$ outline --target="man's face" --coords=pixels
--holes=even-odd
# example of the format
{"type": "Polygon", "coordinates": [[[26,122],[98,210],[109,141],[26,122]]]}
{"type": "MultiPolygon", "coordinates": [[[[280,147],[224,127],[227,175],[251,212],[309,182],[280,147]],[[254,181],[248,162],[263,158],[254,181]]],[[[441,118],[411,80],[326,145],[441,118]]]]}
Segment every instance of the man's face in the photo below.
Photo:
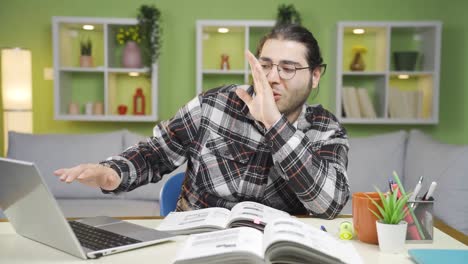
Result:
{"type": "MultiPolygon", "coordinates": [[[[275,101],[280,112],[287,115],[301,110],[303,105],[308,97],[312,88],[316,88],[320,76],[319,72],[312,83],[312,75],[309,69],[297,70],[293,78],[287,80],[281,79],[275,64],[268,74],[267,78],[272,89],[275,101]]],[[[301,43],[294,41],[286,40],[270,39],[265,42],[260,54],[259,59],[260,64],[266,64],[270,63],[283,65],[288,67],[288,69],[306,67],[310,66],[306,60],[306,47],[301,43]]]]}

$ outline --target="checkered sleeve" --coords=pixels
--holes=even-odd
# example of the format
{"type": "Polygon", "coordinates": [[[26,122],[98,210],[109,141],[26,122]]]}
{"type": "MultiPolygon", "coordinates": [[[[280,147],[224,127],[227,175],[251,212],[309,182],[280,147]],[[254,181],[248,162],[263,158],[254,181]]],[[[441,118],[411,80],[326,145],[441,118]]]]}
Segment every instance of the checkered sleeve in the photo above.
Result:
{"type": "Polygon", "coordinates": [[[173,118],[167,121],[163,121],[154,127],[152,136],[127,149],[119,155],[111,157],[100,163],[116,170],[122,180],[120,186],[111,193],[118,193],[124,191],[130,191],[140,186],[161,180],[162,175],[169,173],[185,162],[189,145],[195,138],[199,126],[201,114],[200,98],[197,96],[186,105],[179,110],[173,118]]]}
{"type": "Polygon", "coordinates": [[[298,130],[288,122],[284,116],[266,133],[272,143],[273,162],[281,168],[283,177],[310,214],[322,218],[331,219],[337,216],[348,200],[350,194],[346,170],[347,166],[347,155],[349,147],[345,129],[341,127],[331,113],[314,115],[311,129],[305,132],[298,130]]]}

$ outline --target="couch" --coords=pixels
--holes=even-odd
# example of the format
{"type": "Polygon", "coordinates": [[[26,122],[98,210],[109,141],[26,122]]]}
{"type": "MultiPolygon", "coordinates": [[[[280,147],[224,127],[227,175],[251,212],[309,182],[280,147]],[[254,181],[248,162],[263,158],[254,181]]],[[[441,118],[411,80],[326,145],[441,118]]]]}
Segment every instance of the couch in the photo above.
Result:
{"type": "Polygon", "coordinates": [[[103,194],[100,189],[87,187],[77,182],[67,184],[60,181],[57,177],[53,175],[53,171],[59,168],[70,167],[83,163],[94,163],[102,160],[110,156],[118,154],[128,147],[145,138],[125,130],[115,131],[115,132],[92,134],[53,134],[37,135],[9,132],[9,138],[7,156],[9,158],[34,162],[38,167],[50,190],[57,200],[66,217],[86,217],[98,215],[119,216],[159,216],[159,193],[164,182],[172,175],[185,169],[181,167],[156,184],[150,184],[139,188],[131,192],[118,195],[110,194],[103,194]]]}
{"type": "MultiPolygon", "coordinates": [[[[438,185],[434,197],[436,201],[434,207],[435,216],[463,233],[468,234],[468,176],[468,146],[459,146],[440,143],[418,130],[411,130],[410,132],[402,131],[366,137],[350,139],[348,174],[351,192],[373,191],[375,185],[382,190],[388,190],[388,179],[392,177],[392,172],[396,171],[402,180],[405,189],[412,190],[420,176],[424,176],[423,187],[420,194],[424,193],[432,181],[437,181],[438,185]]],[[[162,184],[174,174],[186,170],[184,165],[169,175],[165,176],[163,181],[141,187],[131,192],[118,195],[104,195],[101,191],[74,183],[67,185],[59,181],[52,173],[56,168],[72,166],[79,163],[100,161],[106,157],[122,152],[125,148],[136,143],[145,137],[124,130],[107,133],[76,135],[34,135],[9,132],[9,142],[8,157],[35,162],[41,171],[50,189],[67,217],[84,217],[98,215],[121,216],[159,216],[159,194],[162,184]]],[[[341,213],[350,213],[352,203],[351,199],[341,213]]]]}

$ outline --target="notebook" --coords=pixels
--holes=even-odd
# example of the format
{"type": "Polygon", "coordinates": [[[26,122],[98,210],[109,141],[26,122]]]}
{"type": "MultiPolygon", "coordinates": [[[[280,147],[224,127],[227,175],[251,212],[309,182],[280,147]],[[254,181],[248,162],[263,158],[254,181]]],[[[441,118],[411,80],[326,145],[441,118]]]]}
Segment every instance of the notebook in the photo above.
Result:
{"type": "Polygon", "coordinates": [[[67,222],[54,197],[49,190],[39,172],[38,168],[32,163],[10,159],[0,158],[0,207],[18,234],[83,259],[98,257],[171,240],[174,235],[109,217],[103,216],[88,218],[67,222]]]}
{"type": "Polygon", "coordinates": [[[411,249],[407,252],[417,264],[435,264],[444,263],[457,264],[468,263],[468,250],[461,250],[439,249],[411,249]]]}

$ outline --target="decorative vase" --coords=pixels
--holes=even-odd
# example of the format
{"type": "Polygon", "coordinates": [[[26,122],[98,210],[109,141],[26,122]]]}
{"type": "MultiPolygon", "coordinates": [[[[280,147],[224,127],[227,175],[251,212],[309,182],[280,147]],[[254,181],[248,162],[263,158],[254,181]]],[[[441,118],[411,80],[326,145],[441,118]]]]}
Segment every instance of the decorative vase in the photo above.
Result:
{"type": "Polygon", "coordinates": [[[143,92],[142,88],[137,88],[137,89],[133,97],[133,114],[136,115],[145,115],[145,96],[143,93],[143,92]]]}
{"type": "Polygon", "coordinates": [[[350,70],[353,71],[362,71],[365,69],[365,65],[361,52],[356,52],[352,61],[350,65],[350,70]]]}
{"type": "Polygon", "coordinates": [[[376,223],[379,247],[382,252],[389,253],[399,253],[404,250],[407,228],[407,222],[402,221],[398,224],[392,225],[394,224],[385,224],[378,220],[376,223]]]}
{"type": "Polygon", "coordinates": [[[80,58],[80,67],[93,67],[93,57],[91,56],[85,55],[81,55],[80,58]]]}
{"type": "Polygon", "coordinates": [[[226,54],[222,54],[221,56],[221,60],[220,69],[223,70],[230,70],[229,57],[230,56],[226,54]]]}
{"type": "Polygon", "coordinates": [[[123,50],[122,57],[122,66],[128,68],[141,68],[142,66],[141,52],[140,48],[136,42],[132,41],[128,41],[125,46],[123,50]]]}
{"type": "Polygon", "coordinates": [[[393,53],[395,68],[396,71],[414,71],[416,67],[416,63],[418,58],[418,52],[414,51],[401,51],[399,52],[395,52],[393,53]]]}

